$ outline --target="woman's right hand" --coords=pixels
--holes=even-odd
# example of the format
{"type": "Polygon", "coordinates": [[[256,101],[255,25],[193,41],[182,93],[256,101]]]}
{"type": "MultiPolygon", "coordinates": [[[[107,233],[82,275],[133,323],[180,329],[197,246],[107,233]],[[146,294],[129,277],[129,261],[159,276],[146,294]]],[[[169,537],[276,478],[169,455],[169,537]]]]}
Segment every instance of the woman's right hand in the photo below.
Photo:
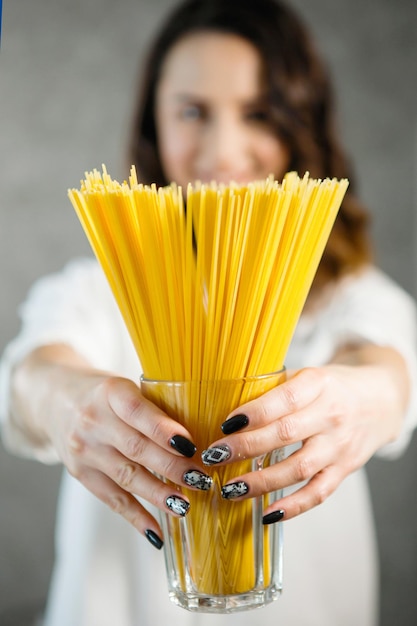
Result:
{"type": "Polygon", "coordinates": [[[178,485],[207,490],[211,485],[211,479],[200,464],[190,460],[196,451],[188,431],[143,396],[138,386],[129,380],[92,369],[66,346],[50,346],[34,351],[16,371],[14,389],[15,405],[21,406],[23,395],[39,381],[31,416],[25,411],[26,422],[31,419],[31,428],[37,426],[40,433],[52,443],[69,473],[114,511],[122,515],[158,549],[162,546],[160,525],[135,496],[139,496],[161,510],[182,517],[188,512],[189,502],[186,496],[153,474],[155,473],[178,485]]]}

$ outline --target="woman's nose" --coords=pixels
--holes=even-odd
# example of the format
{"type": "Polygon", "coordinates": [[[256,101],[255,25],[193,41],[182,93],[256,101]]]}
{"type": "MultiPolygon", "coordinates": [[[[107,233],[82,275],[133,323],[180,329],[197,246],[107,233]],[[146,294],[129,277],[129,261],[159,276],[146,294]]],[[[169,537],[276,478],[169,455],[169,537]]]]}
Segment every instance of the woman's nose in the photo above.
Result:
{"type": "Polygon", "coordinates": [[[230,178],[239,174],[246,168],[246,164],[248,160],[248,153],[249,143],[247,133],[239,121],[225,116],[211,120],[211,123],[207,125],[205,132],[205,140],[203,143],[203,149],[202,160],[209,175],[213,178],[219,178],[223,176],[230,178]]]}

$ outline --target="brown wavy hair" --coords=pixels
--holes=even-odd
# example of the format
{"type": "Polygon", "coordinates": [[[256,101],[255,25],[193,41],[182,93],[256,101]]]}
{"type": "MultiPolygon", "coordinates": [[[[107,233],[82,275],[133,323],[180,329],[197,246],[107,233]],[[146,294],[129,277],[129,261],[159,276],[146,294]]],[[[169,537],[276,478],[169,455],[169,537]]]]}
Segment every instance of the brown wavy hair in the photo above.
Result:
{"type": "Polygon", "coordinates": [[[175,43],[191,33],[206,31],[230,33],[244,38],[254,45],[262,57],[267,96],[268,120],[271,130],[289,147],[291,158],[289,169],[297,172],[302,176],[307,170],[313,178],[348,178],[350,184],[316,275],[314,286],[321,286],[345,274],[356,270],[371,260],[372,256],[368,231],[369,214],[356,195],[354,173],[336,134],[334,96],[328,71],[303,23],[293,10],[278,0],[185,0],[168,17],[149,52],[145,66],[132,127],[128,161],[135,164],[143,182],[164,185],[168,183],[163,173],[157,146],[157,129],[155,121],[155,92],[164,60],[175,43]]]}

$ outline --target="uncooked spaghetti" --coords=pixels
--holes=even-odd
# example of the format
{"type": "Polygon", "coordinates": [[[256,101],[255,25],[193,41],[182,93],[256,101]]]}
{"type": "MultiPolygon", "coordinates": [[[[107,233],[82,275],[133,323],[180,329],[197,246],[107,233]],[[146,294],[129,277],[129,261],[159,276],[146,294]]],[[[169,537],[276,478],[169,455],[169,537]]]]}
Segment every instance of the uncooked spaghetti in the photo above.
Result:
{"type": "MultiPolygon", "coordinates": [[[[187,398],[183,393],[177,402],[171,403],[157,391],[149,391],[153,400],[184,424],[201,450],[219,437],[219,426],[230,411],[261,391],[245,384],[238,395],[226,393],[221,381],[250,378],[282,369],[287,351],[337,213],[348,185],[348,180],[300,178],[295,172],[288,173],[281,183],[270,178],[245,185],[189,184],[184,203],[182,190],[174,184],[161,188],[139,184],[133,167],[128,181],[121,184],[111,179],[103,165],[103,172],[88,172],[79,190],[69,190],[69,196],[111,287],[130,334],[146,379],[199,382],[198,394],[191,383],[187,398]],[[220,381],[213,398],[213,388],[204,396],[208,381],[220,381]],[[206,406],[209,396],[213,405],[206,406]]],[[[208,495],[185,490],[191,502],[188,533],[197,557],[190,576],[199,592],[215,594],[240,593],[254,585],[254,555],[250,501],[231,504],[220,500],[216,487],[208,495]],[[213,547],[214,528],[220,518],[224,529],[224,540],[220,546],[213,547]],[[207,513],[207,507],[215,507],[217,522],[207,513]]],[[[251,471],[251,461],[244,461],[211,471],[217,488],[235,476],[251,471]]],[[[173,519],[171,529],[181,550],[180,530],[173,519]]]]}

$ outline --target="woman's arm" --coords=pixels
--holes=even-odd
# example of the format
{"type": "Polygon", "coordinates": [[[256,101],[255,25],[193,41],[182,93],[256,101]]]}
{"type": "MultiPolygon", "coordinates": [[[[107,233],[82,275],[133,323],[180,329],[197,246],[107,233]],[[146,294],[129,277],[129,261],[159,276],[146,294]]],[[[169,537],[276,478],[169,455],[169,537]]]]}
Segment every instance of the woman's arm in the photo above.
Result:
{"type": "Polygon", "coordinates": [[[132,381],[93,369],[86,360],[68,346],[57,344],[39,348],[30,353],[15,369],[12,378],[11,400],[12,412],[19,428],[27,431],[38,442],[51,442],[68,471],[88,489],[115,511],[121,514],[143,534],[149,537],[149,531],[160,537],[161,531],[157,521],[134,497],[138,495],[162,510],[175,514],[186,515],[189,505],[187,498],[155,476],[154,472],[177,484],[193,488],[188,479],[199,471],[201,475],[200,489],[209,489],[212,481],[204,472],[202,466],[190,460],[196,450],[186,429],[170,418],[142,396],[140,390],[132,381]]]}
{"type": "Polygon", "coordinates": [[[300,443],[301,447],[283,461],[259,472],[238,476],[231,482],[245,482],[248,492],[242,497],[251,497],[302,483],[296,491],[273,504],[265,510],[265,516],[280,509],[288,519],[306,511],[323,502],[338,486],[347,475],[364,465],[381,446],[396,439],[399,434],[408,401],[410,385],[405,361],[396,350],[367,343],[345,346],[339,350],[330,363],[322,367],[302,369],[293,374],[286,382],[257,399],[238,408],[229,417],[240,414],[247,416],[247,425],[239,431],[215,442],[211,446],[227,445],[230,451],[229,463],[236,459],[255,457],[273,449],[300,443]]]}

